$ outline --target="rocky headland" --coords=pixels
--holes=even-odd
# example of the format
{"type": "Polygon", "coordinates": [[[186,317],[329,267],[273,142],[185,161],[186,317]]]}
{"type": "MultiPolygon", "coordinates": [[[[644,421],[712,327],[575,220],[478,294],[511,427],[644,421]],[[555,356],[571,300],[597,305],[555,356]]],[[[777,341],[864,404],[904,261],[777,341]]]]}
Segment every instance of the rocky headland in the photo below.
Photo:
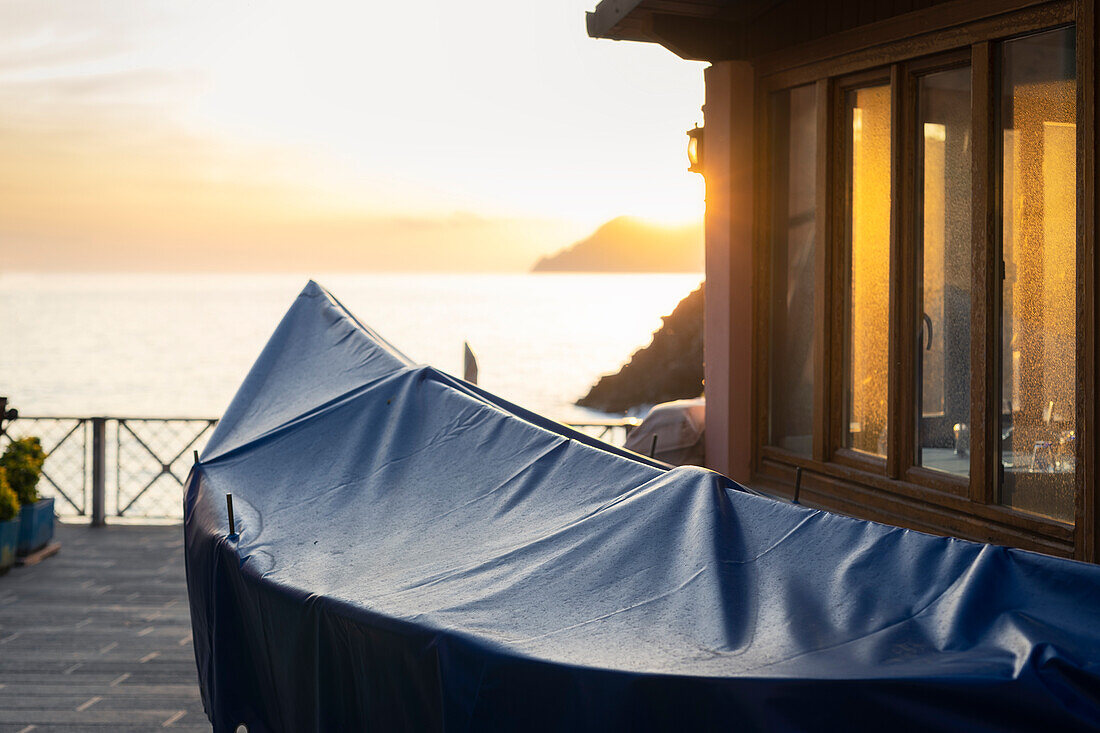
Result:
{"type": "Polygon", "coordinates": [[[702,225],[663,226],[624,216],[609,220],[589,236],[553,254],[540,258],[533,267],[533,272],[702,272],[704,268],[704,242],[702,225]]]}
{"type": "Polygon", "coordinates": [[[654,334],[650,344],[636,351],[629,360],[617,373],[604,376],[575,404],[607,412],[626,412],[635,407],[674,400],[698,397],[703,391],[703,320],[704,284],[681,301],[670,315],[662,317],[662,325],[654,334]]]}

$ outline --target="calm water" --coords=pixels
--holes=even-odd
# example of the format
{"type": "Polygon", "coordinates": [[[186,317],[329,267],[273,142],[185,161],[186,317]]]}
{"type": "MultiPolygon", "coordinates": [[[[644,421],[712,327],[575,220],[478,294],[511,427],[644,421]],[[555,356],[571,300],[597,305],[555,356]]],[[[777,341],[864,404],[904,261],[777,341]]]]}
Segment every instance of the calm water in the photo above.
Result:
{"type": "MultiPolygon", "coordinates": [[[[303,276],[267,275],[56,275],[0,274],[0,392],[27,415],[220,416],[268,337],[307,279],[303,276]]],[[[561,421],[593,415],[571,404],[603,373],[615,371],[634,350],[647,343],[663,316],[697,285],[702,275],[505,275],[373,274],[317,276],[350,310],[412,358],[461,376],[463,340],[469,341],[478,357],[481,385],[502,396],[561,421]]]]}

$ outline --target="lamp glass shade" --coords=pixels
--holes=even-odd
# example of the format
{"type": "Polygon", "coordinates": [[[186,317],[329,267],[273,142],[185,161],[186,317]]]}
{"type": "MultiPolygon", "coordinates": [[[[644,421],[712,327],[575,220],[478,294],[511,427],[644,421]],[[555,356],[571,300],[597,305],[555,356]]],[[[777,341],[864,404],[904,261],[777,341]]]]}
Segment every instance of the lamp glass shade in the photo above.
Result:
{"type": "Polygon", "coordinates": [[[698,173],[702,173],[702,165],[703,143],[702,137],[703,129],[697,126],[687,132],[688,138],[687,154],[689,163],[689,171],[698,173]]]}

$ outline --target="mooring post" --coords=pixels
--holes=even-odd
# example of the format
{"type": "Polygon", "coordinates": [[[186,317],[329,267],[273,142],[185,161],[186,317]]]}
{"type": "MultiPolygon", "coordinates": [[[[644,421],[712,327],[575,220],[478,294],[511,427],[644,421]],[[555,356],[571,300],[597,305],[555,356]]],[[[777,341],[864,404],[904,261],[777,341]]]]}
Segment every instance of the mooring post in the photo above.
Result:
{"type": "Polygon", "coordinates": [[[98,417],[91,419],[92,427],[92,506],[91,527],[101,527],[106,525],[106,513],[105,509],[106,499],[106,418],[98,417]]]}

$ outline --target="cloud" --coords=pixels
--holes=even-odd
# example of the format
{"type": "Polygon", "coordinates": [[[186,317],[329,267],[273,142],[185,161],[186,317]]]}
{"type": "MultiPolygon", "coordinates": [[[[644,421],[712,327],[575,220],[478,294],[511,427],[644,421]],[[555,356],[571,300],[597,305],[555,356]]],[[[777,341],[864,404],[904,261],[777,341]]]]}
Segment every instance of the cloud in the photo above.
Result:
{"type": "Polygon", "coordinates": [[[561,220],[496,217],[461,211],[432,214],[364,209],[345,195],[330,195],[317,170],[285,150],[257,145],[234,145],[175,130],[144,109],[113,108],[108,113],[71,116],[47,115],[50,124],[33,124],[28,114],[0,128],[0,269],[43,271],[258,271],[409,270],[511,271],[527,269],[541,255],[578,236],[576,227],[561,220]]]}
{"type": "Polygon", "coordinates": [[[198,87],[196,75],[177,71],[146,69],[135,69],[94,74],[30,79],[0,80],[0,89],[7,95],[22,97],[24,101],[45,100],[61,105],[70,104],[80,105],[89,103],[106,104],[126,100],[141,102],[146,106],[154,106],[158,95],[185,93],[198,87]]]}
{"type": "MultiPolygon", "coordinates": [[[[118,41],[97,35],[73,36],[61,43],[54,39],[40,43],[26,37],[15,39],[0,39],[0,77],[7,76],[25,75],[32,72],[41,72],[101,59],[106,56],[120,51],[118,41]]],[[[42,41],[46,40],[45,33],[42,41]]]]}
{"type": "MultiPolygon", "coordinates": [[[[492,2],[472,7],[436,0],[420,5],[343,2],[241,2],[138,0],[113,4],[81,0],[5,0],[0,9],[0,266],[37,269],[295,269],[315,261],[362,269],[526,269],[538,256],[573,241],[602,220],[621,213],[680,212],[701,201],[697,180],[666,185],[666,169],[682,180],[682,123],[657,122],[673,104],[657,97],[620,120],[607,117],[631,91],[624,64],[596,64],[602,46],[583,37],[581,6],[492,2]],[[675,155],[627,139],[641,130],[671,139],[675,155]],[[514,27],[541,29],[521,39],[514,27]]],[[[685,99],[693,92],[679,78],[667,84],[685,99]]],[[[661,51],[623,47],[615,59],[661,51]]],[[[635,78],[653,78],[641,64],[630,71],[635,78]]]]}
{"type": "Polygon", "coordinates": [[[287,272],[350,271],[527,271],[539,255],[577,236],[573,228],[558,221],[511,219],[485,220],[465,218],[424,219],[352,218],[241,217],[232,219],[202,216],[193,211],[168,227],[129,216],[125,221],[99,222],[92,232],[70,226],[33,226],[3,225],[0,229],[0,268],[5,270],[42,271],[185,271],[208,272],[240,271],[287,272]]]}

